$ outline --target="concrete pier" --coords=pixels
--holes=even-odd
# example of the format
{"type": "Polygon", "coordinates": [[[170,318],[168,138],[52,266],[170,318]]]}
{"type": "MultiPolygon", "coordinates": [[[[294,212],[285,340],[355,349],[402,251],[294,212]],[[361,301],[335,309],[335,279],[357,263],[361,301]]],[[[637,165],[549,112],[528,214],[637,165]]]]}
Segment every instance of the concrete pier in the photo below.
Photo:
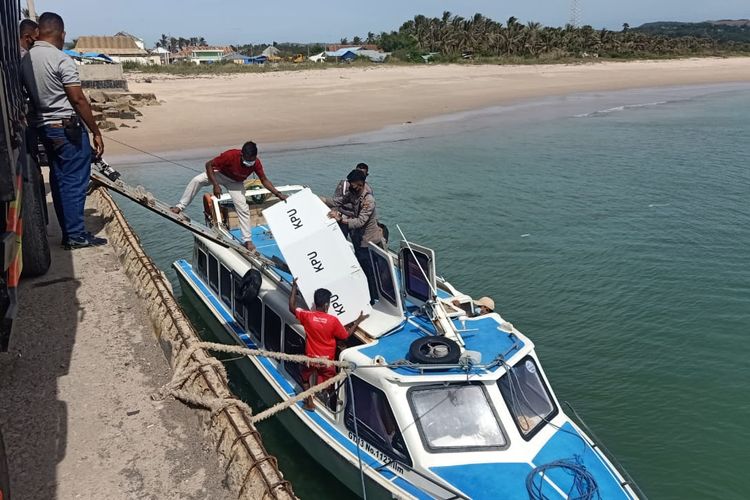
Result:
{"type": "MultiPolygon", "coordinates": [[[[170,367],[162,352],[144,304],[126,275],[113,245],[65,252],[60,246],[60,234],[51,204],[49,232],[53,264],[48,275],[21,281],[20,310],[8,355],[0,361],[0,426],[3,430],[11,478],[11,492],[14,499],[220,499],[237,498],[239,489],[221,464],[206,428],[206,411],[189,408],[172,398],[155,402],[150,396],[171,378],[170,367]]],[[[96,207],[95,200],[87,200],[87,228],[103,237],[105,221],[96,207]]],[[[263,491],[244,486],[240,497],[247,498],[250,491],[263,491]]],[[[253,465],[238,459],[234,467],[253,465]]]]}

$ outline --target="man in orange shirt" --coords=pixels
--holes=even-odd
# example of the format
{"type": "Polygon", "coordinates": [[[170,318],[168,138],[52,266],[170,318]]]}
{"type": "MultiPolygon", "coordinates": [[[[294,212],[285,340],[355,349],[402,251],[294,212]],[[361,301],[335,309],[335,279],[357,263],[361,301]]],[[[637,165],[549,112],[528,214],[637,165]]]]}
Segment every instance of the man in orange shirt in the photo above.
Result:
{"type": "Polygon", "coordinates": [[[285,200],[287,196],[278,191],[266,176],[261,161],[257,156],[258,152],[255,142],[250,141],[245,143],[241,149],[232,149],[225,152],[205,164],[206,172],[200,174],[192,179],[186,188],[180,201],[170,210],[177,214],[181,213],[191,202],[199,190],[209,184],[213,186],[213,194],[217,197],[221,196],[222,191],[221,186],[226,187],[233,201],[238,218],[244,246],[253,251],[255,247],[252,242],[251,233],[250,210],[246,202],[244,180],[255,172],[263,186],[281,200],[285,200]]]}
{"type": "MultiPolygon", "coordinates": [[[[289,299],[289,310],[298,320],[304,328],[306,337],[305,355],[309,357],[316,357],[331,360],[335,359],[336,339],[345,340],[353,333],[361,322],[369,316],[361,313],[357,319],[346,328],[341,323],[337,317],[327,313],[330,305],[331,292],[323,287],[314,292],[314,305],[313,310],[309,311],[296,307],[297,285],[296,277],[292,283],[292,287],[289,299]]],[[[336,375],[335,367],[324,365],[306,366],[302,369],[303,389],[307,390],[311,386],[329,379],[336,375]],[[314,375],[317,380],[310,381],[314,375]]],[[[313,398],[309,397],[305,400],[304,408],[311,411],[315,408],[313,398]]]]}

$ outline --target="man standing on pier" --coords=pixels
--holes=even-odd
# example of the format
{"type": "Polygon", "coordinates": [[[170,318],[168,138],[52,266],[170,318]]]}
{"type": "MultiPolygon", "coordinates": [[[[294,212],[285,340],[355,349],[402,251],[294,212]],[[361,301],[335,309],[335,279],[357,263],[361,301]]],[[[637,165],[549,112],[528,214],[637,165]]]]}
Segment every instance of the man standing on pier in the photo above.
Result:
{"type": "Polygon", "coordinates": [[[255,249],[251,236],[250,210],[247,204],[244,182],[251,174],[255,173],[265,188],[281,200],[285,200],[287,196],[277,190],[272,183],[266,176],[261,161],[258,157],[257,145],[251,141],[247,141],[241,149],[229,149],[205,164],[206,171],[196,176],[190,181],[178,203],[170,210],[176,214],[180,214],[191,202],[200,189],[209,185],[213,185],[213,194],[217,197],[221,196],[222,191],[221,186],[226,187],[233,201],[239,222],[243,243],[249,251],[255,249]]]}
{"type": "Polygon", "coordinates": [[[29,124],[35,127],[44,146],[50,165],[50,186],[55,210],[62,232],[62,243],[66,250],[106,244],[107,239],[95,237],[84,229],[84,207],[91,169],[92,149],[89,140],[89,130],[93,135],[94,156],[100,158],[104,149],[103,137],[94,119],[88,100],[83,93],[77,67],[71,58],[62,51],[65,38],[64,21],[57,13],[45,12],[40,17],[38,23],[38,37],[22,61],[22,78],[33,106],[29,124]]]}
{"type": "Polygon", "coordinates": [[[39,29],[38,24],[34,21],[30,19],[23,19],[19,26],[19,37],[20,55],[22,59],[28,52],[38,37],[39,29]]]}

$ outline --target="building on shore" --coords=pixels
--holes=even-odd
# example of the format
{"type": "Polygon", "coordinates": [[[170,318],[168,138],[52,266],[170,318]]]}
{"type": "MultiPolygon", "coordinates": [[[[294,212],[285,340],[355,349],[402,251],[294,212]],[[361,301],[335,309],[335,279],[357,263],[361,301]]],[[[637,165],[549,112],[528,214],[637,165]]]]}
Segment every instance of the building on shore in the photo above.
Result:
{"type": "Polygon", "coordinates": [[[148,52],[137,44],[137,40],[131,35],[124,36],[120,35],[114,36],[83,36],[79,37],[73,50],[79,53],[90,53],[105,54],[115,62],[134,62],[140,64],[151,64],[158,63],[158,57],[156,63],[148,52]]]}
{"type": "Polygon", "coordinates": [[[170,64],[172,55],[170,51],[163,47],[155,47],[150,53],[159,57],[160,64],[170,64]]]}
{"type": "Polygon", "coordinates": [[[350,62],[359,57],[368,59],[372,62],[383,63],[390,54],[389,52],[384,52],[367,48],[372,46],[341,46],[337,49],[324,52],[325,57],[330,57],[339,62],[350,62]]]}
{"type": "Polygon", "coordinates": [[[280,51],[276,46],[269,45],[261,52],[261,56],[264,56],[270,62],[277,62],[281,61],[280,51]]]}
{"type": "Polygon", "coordinates": [[[179,61],[186,62],[198,65],[203,64],[211,64],[221,62],[225,55],[229,54],[233,51],[230,47],[222,46],[190,46],[183,49],[178,53],[173,55],[173,61],[179,61]]]}
{"type": "Polygon", "coordinates": [[[134,35],[124,31],[121,31],[117,33],[116,32],[115,36],[124,36],[129,37],[133,39],[137,47],[143,50],[147,50],[145,48],[145,44],[143,39],[134,35]]]}

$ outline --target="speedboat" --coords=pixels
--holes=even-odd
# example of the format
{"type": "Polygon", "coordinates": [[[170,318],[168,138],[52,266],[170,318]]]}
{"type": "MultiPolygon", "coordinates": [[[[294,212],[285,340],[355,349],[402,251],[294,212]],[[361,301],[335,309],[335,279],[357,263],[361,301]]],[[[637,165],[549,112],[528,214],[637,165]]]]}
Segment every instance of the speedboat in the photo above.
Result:
{"type": "MultiPolygon", "coordinates": [[[[305,409],[300,401],[276,416],[305,451],[355,493],[365,498],[470,498],[474,499],[581,498],[623,499],[645,498],[636,485],[579,419],[572,419],[555,396],[531,340],[496,312],[476,316],[472,299],[437,274],[435,251],[404,240],[385,249],[372,245],[369,249],[379,294],[369,316],[337,350],[337,359],[352,367],[349,376],[331,390],[317,394],[314,412],[305,409]]],[[[292,278],[278,244],[263,217],[263,210],[280,201],[261,189],[247,192],[253,218],[252,239],[263,259],[255,259],[196,234],[192,257],[173,263],[184,293],[222,343],[289,354],[305,354],[305,331],[288,309],[292,278]],[[258,290],[249,300],[239,291],[249,271],[260,275],[258,290]]],[[[247,356],[238,361],[243,376],[269,406],[289,400],[302,391],[301,364],[259,356],[247,356]]],[[[225,194],[218,198],[206,194],[204,208],[208,225],[224,237],[239,240],[240,234],[231,198],[225,194]]],[[[304,190],[302,185],[278,188],[288,194],[304,190]]]]}

